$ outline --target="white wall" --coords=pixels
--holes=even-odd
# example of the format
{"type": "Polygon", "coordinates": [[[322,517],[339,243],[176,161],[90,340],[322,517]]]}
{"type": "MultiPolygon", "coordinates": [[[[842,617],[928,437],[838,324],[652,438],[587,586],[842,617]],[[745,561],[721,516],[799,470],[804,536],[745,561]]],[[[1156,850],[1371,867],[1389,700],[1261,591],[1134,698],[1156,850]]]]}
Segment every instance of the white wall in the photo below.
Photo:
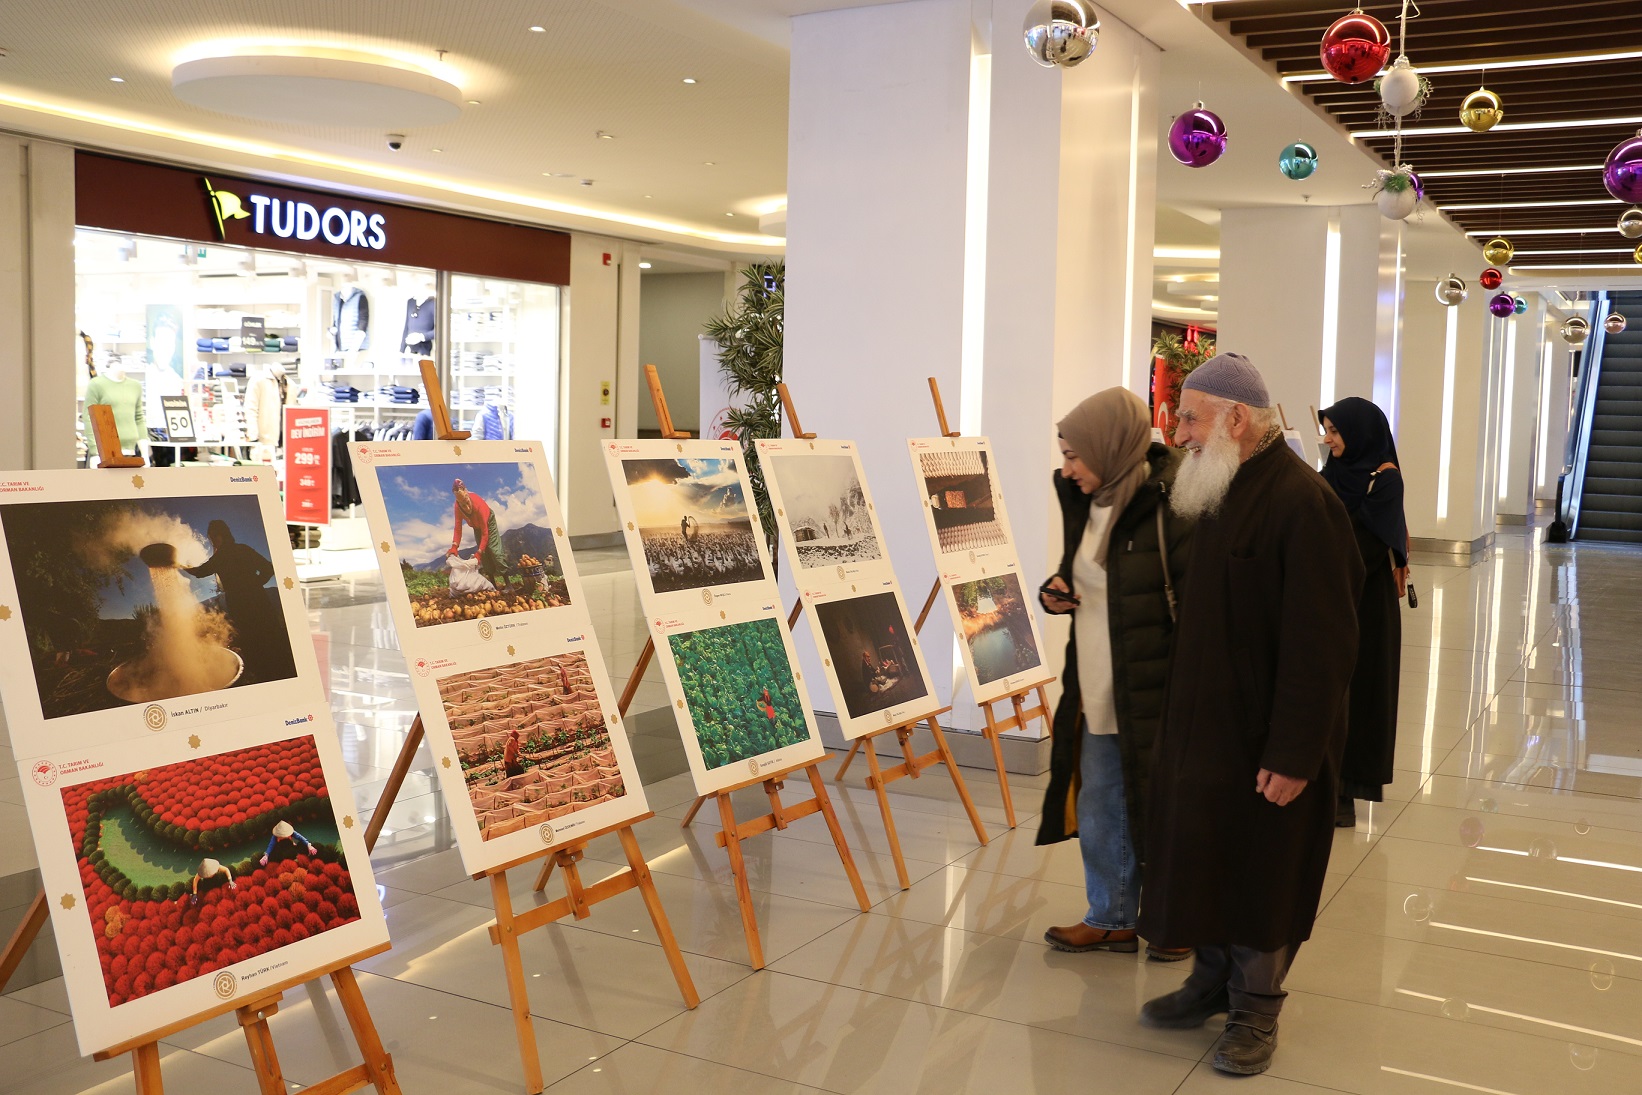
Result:
{"type": "MultiPolygon", "coordinates": [[[[706,322],[724,311],[725,278],[720,272],[681,274],[644,274],[641,279],[643,305],[639,320],[639,363],[656,365],[675,428],[697,432],[700,428],[701,357],[699,337],[706,322]]],[[[638,429],[658,429],[658,423],[652,401],[642,398],[637,409],[638,429]]]]}
{"type": "Polygon", "coordinates": [[[637,244],[577,233],[571,239],[570,287],[564,293],[566,304],[562,439],[559,488],[571,537],[615,534],[620,528],[600,445],[607,438],[636,436],[639,399],[649,400],[638,374],[639,277],[637,244]],[[613,387],[610,405],[600,404],[602,383],[608,381],[613,387]],[[601,418],[612,418],[612,428],[600,427],[601,418]]]}
{"type": "Polygon", "coordinates": [[[69,146],[0,135],[0,403],[9,409],[0,432],[0,468],[21,469],[71,468],[75,462],[74,430],[76,357],[82,352],[75,330],[73,247],[74,209],[73,154],[69,146]]]}
{"type": "Polygon", "coordinates": [[[1504,376],[1502,380],[1500,475],[1495,484],[1498,515],[1525,516],[1532,512],[1534,499],[1534,463],[1541,379],[1541,366],[1546,307],[1544,299],[1536,294],[1527,294],[1528,310],[1513,320],[1515,334],[1510,343],[1511,354],[1504,358],[1504,376]]]}

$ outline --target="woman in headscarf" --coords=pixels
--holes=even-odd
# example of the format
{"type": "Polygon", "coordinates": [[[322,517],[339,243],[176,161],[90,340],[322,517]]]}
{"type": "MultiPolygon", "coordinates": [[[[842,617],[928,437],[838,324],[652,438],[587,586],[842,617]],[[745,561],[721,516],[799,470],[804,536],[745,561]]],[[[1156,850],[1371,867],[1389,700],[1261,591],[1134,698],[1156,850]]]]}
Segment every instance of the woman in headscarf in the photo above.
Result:
{"type": "Polygon", "coordinates": [[[1381,408],[1362,398],[1348,397],[1319,413],[1330,455],[1321,471],[1352,517],[1358,545],[1367,573],[1357,611],[1359,633],[1358,658],[1350,688],[1348,733],[1343,760],[1336,826],[1355,826],[1355,800],[1383,801],[1383,786],[1393,779],[1401,646],[1400,599],[1406,591],[1408,538],[1403,506],[1404,484],[1389,424],[1381,408]]]}
{"type": "MultiPolygon", "coordinates": [[[[1036,843],[1042,845],[1077,836],[1084,864],[1088,910],[1079,923],[1049,928],[1044,939],[1062,951],[1136,951],[1140,872],[1152,745],[1161,708],[1175,612],[1174,599],[1186,573],[1191,522],[1172,514],[1167,499],[1182,453],[1152,441],[1147,405],[1127,389],[1113,388],[1088,397],[1059,423],[1063,464],[1053,477],[1064,520],[1064,553],[1058,572],[1040,587],[1040,601],[1047,612],[1074,616],[1061,679],[1063,692],[1054,716],[1051,772],[1036,843]]],[[[1147,947],[1149,957],[1174,962],[1191,952],[1147,947]]]]}

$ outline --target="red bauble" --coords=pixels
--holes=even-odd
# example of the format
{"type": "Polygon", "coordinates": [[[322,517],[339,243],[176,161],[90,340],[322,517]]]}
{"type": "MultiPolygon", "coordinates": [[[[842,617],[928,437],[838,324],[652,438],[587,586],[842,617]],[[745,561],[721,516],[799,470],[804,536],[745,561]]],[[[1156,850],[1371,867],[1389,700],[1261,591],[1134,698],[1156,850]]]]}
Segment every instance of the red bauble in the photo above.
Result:
{"type": "Polygon", "coordinates": [[[1386,27],[1377,19],[1358,10],[1338,19],[1326,31],[1321,41],[1320,57],[1323,68],[1337,80],[1347,84],[1359,84],[1374,78],[1385,66],[1390,54],[1391,39],[1386,27]]]}
{"type": "Polygon", "coordinates": [[[1484,289],[1491,290],[1498,289],[1503,281],[1503,274],[1497,268],[1489,267],[1479,275],[1478,282],[1484,289]]]}

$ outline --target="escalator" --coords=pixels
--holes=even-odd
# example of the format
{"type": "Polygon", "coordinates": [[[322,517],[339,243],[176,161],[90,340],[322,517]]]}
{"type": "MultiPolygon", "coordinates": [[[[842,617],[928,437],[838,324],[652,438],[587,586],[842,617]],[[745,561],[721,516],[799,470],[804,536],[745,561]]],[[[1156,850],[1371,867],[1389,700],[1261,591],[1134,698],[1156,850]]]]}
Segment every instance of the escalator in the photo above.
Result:
{"type": "Polygon", "coordinates": [[[1578,540],[1642,544],[1642,292],[1608,293],[1610,311],[1629,318],[1627,329],[1619,334],[1604,333],[1600,340],[1593,339],[1591,363],[1596,385],[1589,421],[1589,442],[1579,498],[1575,535],[1578,540]]]}

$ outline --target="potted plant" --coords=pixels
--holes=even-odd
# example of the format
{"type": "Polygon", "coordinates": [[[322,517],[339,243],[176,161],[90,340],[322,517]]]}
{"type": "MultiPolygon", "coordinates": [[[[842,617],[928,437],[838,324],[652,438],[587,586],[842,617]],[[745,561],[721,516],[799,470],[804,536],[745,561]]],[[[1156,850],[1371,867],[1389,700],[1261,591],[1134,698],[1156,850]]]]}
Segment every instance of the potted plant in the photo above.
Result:
{"type": "Polygon", "coordinates": [[[1154,358],[1153,394],[1154,420],[1163,432],[1167,443],[1172,446],[1176,421],[1173,411],[1179,406],[1182,384],[1191,371],[1215,354],[1215,341],[1210,335],[1198,334],[1193,342],[1172,333],[1165,332],[1157,337],[1152,347],[1154,358]]]}
{"type": "Polygon", "coordinates": [[[719,345],[718,359],[731,396],[747,396],[743,405],[731,408],[724,416],[724,424],[740,441],[762,527],[772,560],[776,558],[776,528],[773,510],[756,451],[756,439],[781,436],[781,407],[775,386],[782,380],[783,347],[784,262],[757,263],[746,268],[735,306],[706,324],[704,332],[719,345]]]}

